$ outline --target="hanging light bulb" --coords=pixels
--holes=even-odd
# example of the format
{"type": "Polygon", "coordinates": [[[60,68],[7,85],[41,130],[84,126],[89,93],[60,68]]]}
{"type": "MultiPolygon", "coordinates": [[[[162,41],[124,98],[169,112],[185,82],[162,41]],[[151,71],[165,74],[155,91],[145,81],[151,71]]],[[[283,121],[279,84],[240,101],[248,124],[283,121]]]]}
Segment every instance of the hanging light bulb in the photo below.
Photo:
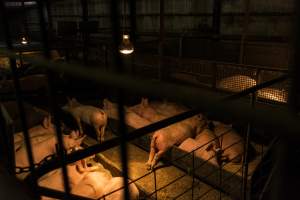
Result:
{"type": "Polygon", "coordinates": [[[28,43],[28,41],[25,36],[22,36],[21,39],[21,44],[23,45],[27,45],[28,43]]]}
{"type": "Polygon", "coordinates": [[[129,54],[133,53],[134,49],[134,47],[129,38],[129,35],[127,34],[123,34],[123,38],[121,43],[119,47],[119,51],[120,53],[128,55],[129,54]]]}

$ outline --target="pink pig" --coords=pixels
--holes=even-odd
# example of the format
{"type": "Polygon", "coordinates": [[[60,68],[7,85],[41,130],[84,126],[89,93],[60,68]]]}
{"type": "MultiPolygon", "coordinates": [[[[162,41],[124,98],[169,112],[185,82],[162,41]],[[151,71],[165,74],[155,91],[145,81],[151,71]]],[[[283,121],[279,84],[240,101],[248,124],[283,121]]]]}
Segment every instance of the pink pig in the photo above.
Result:
{"type": "MultiPolygon", "coordinates": [[[[73,163],[67,165],[68,176],[70,187],[71,189],[77,186],[84,178],[88,173],[93,171],[98,170],[98,166],[88,167],[87,167],[86,163],[86,159],[83,159],[73,163]]],[[[39,178],[38,183],[39,186],[45,187],[61,191],[64,191],[64,184],[63,180],[62,169],[60,168],[50,172],[39,178]]],[[[41,200],[48,200],[53,199],[53,198],[42,196],[41,200]]]]}
{"type": "MultiPolygon", "coordinates": [[[[56,149],[57,139],[55,135],[54,135],[48,139],[38,143],[34,145],[32,145],[32,148],[34,163],[38,163],[42,161],[44,158],[55,153],[56,153],[56,149]]],[[[83,141],[84,137],[79,137],[79,133],[74,131],[69,135],[63,135],[64,148],[68,151],[69,150],[76,147],[80,146],[81,142],[83,141]]],[[[27,151],[25,146],[23,146],[16,152],[15,156],[16,164],[17,167],[27,167],[29,166],[29,162],[27,156],[27,151]]]]}
{"type": "Polygon", "coordinates": [[[104,140],[105,129],[107,124],[107,114],[101,109],[93,106],[85,105],[80,104],[76,99],[72,99],[71,101],[70,99],[67,105],[63,107],[63,109],[71,114],[75,119],[76,120],[79,127],[81,133],[83,133],[81,122],[82,121],[94,127],[94,128],[96,132],[98,141],[103,142],[104,140]]]}
{"type": "Polygon", "coordinates": [[[190,152],[194,151],[195,156],[199,157],[204,160],[209,162],[217,166],[218,164],[216,154],[217,149],[218,151],[219,145],[218,141],[214,133],[210,130],[206,128],[200,132],[196,137],[195,139],[189,138],[184,141],[179,147],[181,149],[185,151],[190,152]]]}
{"type": "MultiPolygon", "coordinates": [[[[55,133],[55,128],[53,124],[51,122],[51,117],[49,116],[47,117],[45,117],[42,124],[35,126],[29,129],[28,130],[29,135],[32,145],[33,145],[46,139],[53,136],[55,133]]],[[[15,150],[16,152],[19,148],[20,149],[24,142],[24,137],[23,132],[19,132],[14,134],[14,140],[15,150]]]]}
{"type": "Polygon", "coordinates": [[[223,161],[226,161],[236,163],[241,163],[243,157],[244,151],[244,141],[242,137],[233,129],[231,125],[227,125],[220,122],[214,121],[213,122],[213,130],[216,136],[218,137],[220,146],[223,152],[222,157],[223,161]]]}
{"type": "MultiPolygon", "coordinates": [[[[159,130],[154,133],[151,140],[150,151],[149,158],[146,164],[148,169],[152,169],[157,163],[161,156],[174,145],[179,145],[186,139],[190,137],[194,137],[198,131],[200,131],[205,124],[206,119],[201,115],[196,116],[192,118],[193,123],[189,123],[184,121],[173,124],[165,128],[159,130]]],[[[154,122],[159,121],[167,117],[158,113],[150,106],[149,106],[148,102],[144,100],[141,105],[142,106],[139,114],[144,117],[150,121],[154,122]]]]}

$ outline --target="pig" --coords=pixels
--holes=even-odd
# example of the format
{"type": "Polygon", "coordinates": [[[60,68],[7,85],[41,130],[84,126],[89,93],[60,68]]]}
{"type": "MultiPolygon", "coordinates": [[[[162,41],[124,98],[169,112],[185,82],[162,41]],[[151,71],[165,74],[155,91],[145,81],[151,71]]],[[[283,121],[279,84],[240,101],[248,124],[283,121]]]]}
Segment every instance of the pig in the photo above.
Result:
{"type": "MultiPolygon", "coordinates": [[[[108,200],[122,200],[124,199],[123,194],[124,196],[124,189],[118,190],[124,186],[124,181],[122,177],[112,177],[110,173],[109,174],[104,170],[100,170],[102,171],[95,171],[87,173],[81,181],[76,186],[72,188],[71,193],[74,194],[94,199],[101,199],[104,195],[108,195],[103,199],[108,200]]],[[[130,200],[137,200],[139,197],[139,191],[135,185],[136,184],[132,183],[128,185],[129,189],[130,200]]]]}
{"type": "MultiPolygon", "coordinates": [[[[112,192],[113,192],[111,195],[105,196],[105,200],[124,200],[124,189],[116,191],[117,189],[124,187],[124,181],[122,177],[115,177],[111,179],[109,183],[104,189],[104,194],[108,194],[112,192]]],[[[133,183],[129,183],[128,187],[129,191],[129,199],[132,200],[138,200],[139,198],[139,191],[135,184],[133,183]]]]}
{"type": "MultiPolygon", "coordinates": [[[[32,145],[33,145],[43,140],[53,136],[55,133],[55,128],[53,124],[51,122],[51,116],[46,116],[48,117],[45,117],[42,123],[42,124],[35,126],[29,129],[28,130],[29,135],[32,145]]],[[[19,148],[20,149],[24,142],[24,137],[23,132],[19,132],[14,134],[14,140],[15,150],[16,152],[19,148]]]]}
{"type": "Polygon", "coordinates": [[[83,133],[81,122],[82,121],[92,126],[96,132],[97,136],[97,140],[101,143],[104,141],[104,137],[105,131],[107,124],[107,114],[101,109],[93,106],[85,105],[80,104],[77,100],[73,98],[74,99],[69,100],[68,104],[63,107],[63,111],[64,110],[70,113],[75,119],[76,120],[79,127],[81,133],[83,133]]]}
{"type": "MultiPolygon", "coordinates": [[[[90,172],[96,171],[100,169],[102,170],[103,166],[99,164],[91,167],[87,167],[86,160],[87,159],[83,159],[67,165],[66,165],[68,173],[68,177],[71,190],[75,187],[84,179],[86,175],[90,172]]],[[[64,186],[62,170],[63,169],[59,168],[50,172],[39,178],[38,183],[39,186],[45,187],[53,189],[60,191],[64,191],[64,186]]],[[[53,198],[42,196],[41,200],[48,200],[53,199],[53,198]]]]}
{"type": "Polygon", "coordinates": [[[166,116],[169,117],[185,112],[189,110],[188,108],[182,105],[181,105],[171,102],[163,101],[165,102],[150,102],[150,106],[154,108],[157,112],[166,116]]]}
{"type": "Polygon", "coordinates": [[[230,162],[238,164],[242,162],[242,160],[244,152],[244,141],[242,137],[232,128],[232,125],[227,125],[223,123],[215,121],[211,121],[213,122],[210,122],[211,126],[211,128],[215,134],[218,138],[220,147],[222,151],[222,161],[225,162],[230,162]]]}
{"type": "MultiPolygon", "coordinates": [[[[152,122],[156,122],[167,118],[172,116],[174,116],[169,114],[168,116],[162,114],[154,109],[149,102],[147,98],[143,98],[140,104],[129,108],[127,109],[135,112],[142,117],[152,122]]],[[[183,124],[185,124],[191,128],[195,134],[201,130],[206,124],[206,118],[203,114],[199,114],[194,116],[187,119],[181,121],[176,123],[183,124]]],[[[182,111],[177,110],[176,112],[176,110],[171,112],[178,114],[182,111]]],[[[172,109],[177,107],[173,107],[175,104],[172,106],[170,106],[170,110],[174,110],[172,109]]]]}
{"type": "MultiPolygon", "coordinates": [[[[126,124],[136,129],[141,128],[148,125],[152,123],[152,122],[142,117],[136,113],[134,112],[129,108],[125,106],[124,108],[125,112],[125,120],[126,124]]],[[[103,108],[110,118],[117,120],[119,119],[118,115],[118,111],[117,104],[111,102],[107,99],[104,99],[103,102],[104,107],[103,108]]]]}
{"type": "MultiPolygon", "coordinates": [[[[56,149],[57,139],[55,135],[53,135],[53,136],[32,146],[32,148],[34,163],[38,163],[42,161],[44,158],[48,156],[56,153],[56,149]]],[[[79,132],[77,131],[73,131],[68,135],[63,135],[63,141],[65,150],[69,150],[76,147],[80,146],[85,136],[79,137],[79,132]]],[[[15,153],[16,166],[19,167],[28,167],[29,165],[29,161],[28,161],[26,148],[27,147],[23,146],[15,153]]]]}
{"type": "Polygon", "coordinates": [[[218,163],[217,153],[220,149],[218,140],[216,136],[212,131],[207,128],[203,129],[200,133],[199,132],[195,139],[189,138],[188,138],[183,142],[180,144],[179,148],[185,151],[190,152],[194,151],[195,156],[196,156],[215,165],[218,166],[219,162],[218,163]]]}

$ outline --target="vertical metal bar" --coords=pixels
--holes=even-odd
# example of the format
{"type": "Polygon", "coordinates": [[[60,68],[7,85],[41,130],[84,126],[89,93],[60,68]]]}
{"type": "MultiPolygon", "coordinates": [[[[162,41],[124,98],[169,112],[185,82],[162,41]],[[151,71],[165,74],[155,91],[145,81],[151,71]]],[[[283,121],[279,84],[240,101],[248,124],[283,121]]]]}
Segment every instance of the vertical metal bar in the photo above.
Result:
{"type": "Polygon", "coordinates": [[[242,34],[240,48],[240,54],[239,63],[244,63],[244,59],[245,43],[247,35],[248,27],[250,19],[250,0],[244,0],[245,2],[245,15],[244,20],[245,20],[242,34]]]}
{"type": "MultiPolygon", "coordinates": [[[[221,161],[219,169],[219,188],[222,188],[223,178],[223,164],[221,161]]],[[[222,198],[222,192],[220,189],[219,194],[219,199],[221,200],[222,198]]]]}
{"type": "MultiPolygon", "coordinates": [[[[242,199],[245,200],[247,199],[248,189],[247,191],[248,179],[248,167],[249,163],[248,158],[248,150],[250,143],[250,135],[252,132],[253,126],[252,128],[252,123],[251,120],[248,124],[246,134],[244,138],[245,138],[244,149],[243,159],[243,163],[242,165],[243,169],[242,174],[243,174],[242,191],[242,199]]],[[[256,98],[256,94],[254,93],[252,93],[251,98],[251,107],[254,108],[255,106],[256,98]]]]}
{"type": "MultiPolygon", "coordinates": [[[[128,178],[127,154],[127,129],[125,123],[124,109],[123,106],[124,105],[123,92],[122,90],[118,89],[117,94],[119,119],[118,130],[120,134],[119,138],[121,143],[120,147],[120,151],[122,163],[122,174],[124,179],[125,199],[125,200],[129,200],[128,178]]],[[[112,29],[113,43],[113,52],[115,60],[115,67],[117,72],[119,73],[123,73],[124,69],[123,63],[119,52],[118,51],[118,46],[120,43],[120,33],[119,12],[119,4],[117,0],[111,0],[110,6],[111,16],[112,29]]]]}
{"type": "Polygon", "coordinates": [[[165,12],[164,5],[164,0],[160,0],[160,29],[159,46],[158,48],[159,52],[159,67],[158,76],[159,80],[163,80],[164,73],[163,62],[164,50],[165,34],[164,17],[164,10],[165,12]]]}
{"type": "MultiPolygon", "coordinates": [[[[64,189],[66,193],[66,198],[69,198],[70,194],[70,187],[69,183],[68,174],[65,162],[66,158],[64,157],[66,156],[63,150],[64,148],[62,136],[61,127],[58,112],[57,104],[54,92],[53,85],[54,87],[53,80],[53,72],[49,71],[48,72],[48,84],[49,102],[50,108],[52,112],[53,118],[54,116],[54,122],[56,129],[57,140],[58,142],[59,147],[58,152],[58,156],[62,159],[60,159],[62,167],[64,187],[64,189]]],[[[50,58],[50,54],[49,47],[47,30],[45,26],[44,3],[42,0],[37,1],[38,4],[39,18],[41,34],[42,34],[44,56],[49,59],[50,58]]]]}
{"type": "Polygon", "coordinates": [[[22,0],[22,11],[23,19],[24,29],[26,37],[28,37],[29,32],[28,27],[27,18],[25,5],[24,0],[22,0]]]}
{"type": "Polygon", "coordinates": [[[80,31],[82,31],[83,41],[83,58],[84,64],[87,64],[88,60],[88,49],[87,44],[88,46],[88,40],[89,34],[87,29],[88,27],[87,22],[88,24],[88,1],[86,0],[81,0],[82,14],[82,28],[84,28],[80,31]]]}
{"type": "Polygon", "coordinates": [[[192,156],[192,200],[194,199],[194,191],[195,177],[195,151],[193,151],[192,156]]]}
{"type": "Polygon", "coordinates": [[[5,156],[1,156],[0,159],[1,165],[8,170],[8,173],[13,176],[15,176],[15,161],[14,140],[13,135],[14,133],[13,122],[6,110],[2,104],[0,104],[0,134],[0,155],[7,155],[5,156]]]}
{"type": "Polygon", "coordinates": [[[213,16],[212,25],[215,36],[218,36],[220,34],[221,20],[222,1],[220,0],[214,0],[213,3],[213,16]]]}
{"type": "MultiPolygon", "coordinates": [[[[137,37],[136,30],[137,32],[136,15],[136,0],[129,0],[129,8],[130,26],[130,35],[133,45],[136,46],[137,37]]],[[[135,75],[136,72],[134,62],[135,64],[135,54],[134,54],[130,56],[131,62],[131,71],[132,75],[135,75]]]]}
{"type": "Polygon", "coordinates": [[[218,71],[218,67],[216,63],[213,63],[213,73],[212,71],[213,75],[212,81],[213,81],[212,85],[213,89],[216,89],[217,87],[217,79],[218,71]]]}
{"type": "Polygon", "coordinates": [[[48,25],[48,29],[51,31],[53,31],[53,22],[52,13],[50,0],[47,0],[45,1],[46,3],[47,19],[48,25]]]}
{"type": "Polygon", "coordinates": [[[158,198],[157,189],[157,180],[156,173],[156,169],[153,170],[154,180],[154,186],[155,196],[155,200],[159,199],[158,198]]]}
{"type": "MultiPolygon", "coordinates": [[[[16,60],[11,58],[10,59],[10,66],[12,70],[13,78],[13,80],[15,88],[16,99],[18,107],[22,125],[23,133],[25,140],[26,151],[30,166],[29,166],[33,180],[32,187],[37,199],[39,199],[39,195],[37,190],[36,179],[34,164],[34,160],[28,131],[27,126],[27,120],[23,103],[23,97],[21,93],[20,83],[18,78],[16,64],[16,60]]],[[[4,0],[0,1],[0,10],[2,14],[2,20],[4,34],[6,42],[6,45],[9,50],[13,50],[12,40],[10,34],[8,21],[9,17],[7,17],[7,11],[5,7],[5,3],[4,0]]]]}
{"type": "Polygon", "coordinates": [[[300,85],[299,87],[300,81],[296,78],[300,76],[300,71],[299,67],[300,61],[299,62],[300,50],[300,41],[299,37],[300,31],[299,24],[300,26],[300,13],[298,9],[300,5],[299,1],[295,0],[294,3],[294,11],[296,14],[296,18],[294,28],[294,32],[292,36],[293,40],[294,54],[294,56],[291,56],[293,59],[289,65],[288,74],[289,72],[290,79],[290,83],[289,94],[288,99],[289,107],[292,113],[295,114],[297,113],[299,109],[299,105],[298,98],[300,91],[300,85]]]}

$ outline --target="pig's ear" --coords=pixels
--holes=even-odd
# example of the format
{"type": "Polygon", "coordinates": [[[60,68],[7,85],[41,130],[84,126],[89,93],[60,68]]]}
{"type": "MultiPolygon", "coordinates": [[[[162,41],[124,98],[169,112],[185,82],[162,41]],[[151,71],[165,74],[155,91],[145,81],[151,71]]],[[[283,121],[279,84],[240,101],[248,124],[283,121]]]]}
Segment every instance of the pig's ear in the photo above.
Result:
{"type": "Polygon", "coordinates": [[[76,145],[79,145],[77,146],[81,145],[82,141],[85,139],[86,135],[85,135],[80,138],[76,140],[76,145]]]}

